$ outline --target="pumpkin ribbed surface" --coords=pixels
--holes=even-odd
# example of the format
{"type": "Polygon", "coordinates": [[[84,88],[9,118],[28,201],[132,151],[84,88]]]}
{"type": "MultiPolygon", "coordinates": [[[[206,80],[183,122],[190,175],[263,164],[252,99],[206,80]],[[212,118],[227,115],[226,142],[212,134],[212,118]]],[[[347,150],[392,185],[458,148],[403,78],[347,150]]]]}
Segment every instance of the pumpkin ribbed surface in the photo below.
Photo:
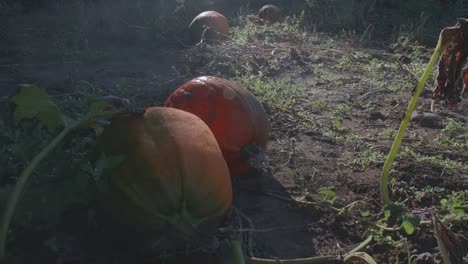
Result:
{"type": "Polygon", "coordinates": [[[241,153],[242,147],[252,143],[264,149],[266,148],[270,126],[267,114],[258,100],[247,90],[243,88],[236,83],[222,78],[210,76],[202,76],[194,79],[184,84],[173,92],[165,102],[165,106],[180,109],[194,114],[200,117],[209,126],[217,140],[222,151],[230,171],[231,175],[241,174],[247,172],[250,168],[250,166],[241,153]]]}
{"type": "Polygon", "coordinates": [[[232,193],[230,176],[227,167],[215,138],[210,130],[202,120],[194,115],[180,110],[160,107],[153,107],[147,109],[144,115],[136,117],[132,116],[120,118],[113,120],[111,125],[105,129],[98,141],[99,147],[108,156],[115,156],[124,155],[125,159],[116,167],[109,170],[105,173],[111,184],[111,191],[115,198],[113,203],[136,223],[156,229],[166,228],[168,223],[178,231],[184,234],[187,230],[196,229],[201,222],[212,217],[221,216],[230,208],[232,200],[232,193]]]}
{"type": "Polygon", "coordinates": [[[189,29],[190,37],[193,42],[198,42],[201,40],[203,32],[205,27],[210,28],[205,31],[204,37],[207,39],[217,39],[221,36],[217,32],[225,35],[229,35],[229,24],[227,18],[221,14],[215,11],[205,11],[196,16],[189,25],[189,29]]]}

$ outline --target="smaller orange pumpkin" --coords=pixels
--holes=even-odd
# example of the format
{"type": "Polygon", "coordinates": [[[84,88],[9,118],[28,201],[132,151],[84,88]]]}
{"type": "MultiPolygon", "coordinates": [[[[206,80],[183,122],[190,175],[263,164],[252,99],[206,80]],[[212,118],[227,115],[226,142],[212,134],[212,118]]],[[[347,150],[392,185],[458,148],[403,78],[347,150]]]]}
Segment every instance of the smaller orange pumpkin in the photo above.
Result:
{"type": "Polygon", "coordinates": [[[215,136],[229,168],[231,176],[243,174],[249,171],[252,167],[252,162],[257,162],[262,160],[267,143],[270,126],[268,116],[260,103],[255,96],[235,82],[222,78],[210,76],[202,76],[194,79],[184,84],[173,92],[165,102],[165,106],[180,109],[194,114],[201,118],[210,128],[215,136]]]}
{"type": "Polygon", "coordinates": [[[273,23],[281,21],[282,16],[280,8],[274,5],[270,4],[263,6],[259,11],[259,18],[269,23],[273,23]]]}
{"type": "Polygon", "coordinates": [[[202,40],[202,38],[209,40],[218,39],[223,35],[229,35],[229,24],[227,18],[221,14],[215,11],[206,11],[201,13],[194,18],[189,26],[190,39],[194,42],[198,42],[202,40]]]}

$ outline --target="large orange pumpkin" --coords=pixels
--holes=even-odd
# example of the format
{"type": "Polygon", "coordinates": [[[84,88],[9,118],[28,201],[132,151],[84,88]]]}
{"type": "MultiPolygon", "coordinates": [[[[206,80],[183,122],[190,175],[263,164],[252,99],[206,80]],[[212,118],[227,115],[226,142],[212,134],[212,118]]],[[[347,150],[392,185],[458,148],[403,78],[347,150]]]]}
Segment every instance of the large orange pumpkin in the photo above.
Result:
{"type": "Polygon", "coordinates": [[[189,26],[189,31],[192,42],[197,42],[201,41],[202,37],[209,40],[218,39],[221,35],[229,35],[229,24],[227,18],[221,14],[215,11],[206,11],[201,13],[194,18],[189,26]],[[205,31],[204,35],[203,34],[204,30],[205,31]],[[207,28],[206,32],[205,28],[207,28]]]}
{"type": "Polygon", "coordinates": [[[160,107],[147,108],[143,115],[120,117],[114,120],[98,139],[98,146],[107,157],[124,157],[120,164],[106,171],[104,175],[109,180],[110,190],[109,200],[114,214],[113,220],[118,224],[133,224],[130,230],[147,231],[164,231],[171,229],[184,238],[193,238],[199,226],[210,220],[218,222],[231,206],[232,198],[231,180],[228,169],[216,140],[208,127],[201,119],[190,113],[175,109],[160,107]]]}
{"type": "Polygon", "coordinates": [[[195,114],[205,121],[212,131],[217,140],[222,151],[230,171],[231,175],[234,175],[246,173],[251,167],[249,162],[254,158],[261,157],[266,148],[270,126],[267,114],[257,99],[247,90],[243,88],[236,83],[222,78],[210,76],[202,76],[194,79],[184,84],[172,93],[166,101],[164,106],[176,108],[195,114]]]}

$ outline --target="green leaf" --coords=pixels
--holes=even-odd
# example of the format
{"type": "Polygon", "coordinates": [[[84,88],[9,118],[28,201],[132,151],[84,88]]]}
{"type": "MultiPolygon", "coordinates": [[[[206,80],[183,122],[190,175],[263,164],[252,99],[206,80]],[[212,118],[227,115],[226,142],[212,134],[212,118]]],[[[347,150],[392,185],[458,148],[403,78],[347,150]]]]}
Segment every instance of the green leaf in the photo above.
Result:
{"type": "Polygon", "coordinates": [[[453,209],[458,210],[460,210],[468,212],[468,205],[460,205],[458,206],[454,206],[453,209]]]}
{"type": "Polygon", "coordinates": [[[394,225],[396,222],[401,216],[404,209],[404,205],[399,203],[393,203],[386,205],[384,208],[384,213],[385,219],[389,225],[394,225]]]}
{"type": "Polygon", "coordinates": [[[322,187],[320,195],[321,195],[321,199],[324,201],[332,202],[333,203],[337,198],[337,197],[336,193],[327,187],[322,187]]]}
{"type": "Polygon", "coordinates": [[[93,117],[100,116],[104,113],[111,112],[117,112],[118,110],[117,108],[108,102],[101,100],[100,100],[91,104],[89,113],[87,115],[93,117]]]}
{"type": "Polygon", "coordinates": [[[448,200],[444,198],[440,200],[440,204],[445,207],[446,205],[447,207],[448,201],[448,200]]]}
{"type": "Polygon", "coordinates": [[[405,231],[408,235],[412,235],[419,224],[420,223],[420,219],[418,217],[411,213],[407,213],[402,216],[403,223],[403,227],[405,231]]]}
{"type": "Polygon", "coordinates": [[[121,109],[119,109],[110,103],[103,100],[99,100],[91,104],[90,109],[85,118],[80,124],[79,127],[92,127],[95,131],[98,136],[102,131],[102,127],[96,124],[97,121],[102,120],[110,119],[120,113],[121,113],[121,109]]]}
{"type": "Polygon", "coordinates": [[[15,122],[19,122],[24,119],[37,118],[41,123],[51,130],[57,127],[64,125],[64,120],[62,115],[60,111],[57,106],[50,101],[46,92],[42,90],[35,86],[26,86],[21,88],[20,92],[12,98],[12,101],[16,106],[14,113],[14,118],[15,122]]]}
{"type": "Polygon", "coordinates": [[[306,2],[309,8],[311,8],[315,7],[317,3],[315,1],[307,0],[306,2]]]}
{"type": "Polygon", "coordinates": [[[103,153],[101,153],[101,155],[97,162],[96,166],[98,170],[101,170],[114,168],[116,167],[123,162],[126,158],[126,156],[124,155],[107,156],[103,153]]]}
{"type": "Polygon", "coordinates": [[[366,217],[370,216],[370,210],[368,209],[366,210],[362,212],[361,211],[361,216],[366,217]]]}
{"type": "Polygon", "coordinates": [[[344,125],[343,127],[342,119],[338,117],[334,118],[331,119],[333,120],[331,120],[334,127],[336,129],[339,131],[344,130],[344,125]]]}

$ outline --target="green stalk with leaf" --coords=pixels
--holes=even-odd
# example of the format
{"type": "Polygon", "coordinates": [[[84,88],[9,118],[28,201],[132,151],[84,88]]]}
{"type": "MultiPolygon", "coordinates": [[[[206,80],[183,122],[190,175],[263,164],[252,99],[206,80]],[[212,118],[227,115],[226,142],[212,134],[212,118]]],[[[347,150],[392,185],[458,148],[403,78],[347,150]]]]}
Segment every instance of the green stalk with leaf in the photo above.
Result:
{"type": "Polygon", "coordinates": [[[25,185],[35,169],[43,159],[47,157],[50,152],[62,142],[65,137],[77,129],[93,127],[98,133],[100,125],[96,121],[112,118],[112,117],[125,112],[104,100],[98,101],[92,104],[88,113],[79,121],[66,122],[57,106],[49,100],[47,93],[34,86],[23,86],[17,95],[12,98],[12,102],[15,104],[14,119],[17,123],[24,119],[29,119],[34,118],[47,127],[52,130],[60,127],[64,127],[60,133],[32,159],[20,175],[14,187],[7,200],[5,209],[2,216],[0,228],[0,263],[6,263],[6,247],[8,231],[16,209],[25,185]]]}
{"type": "Polygon", "coordinates": [[[384,205],[390,204],[391,200],[388,189],[389,176],[393,163],[406,132],[412,114],[416,107],[416,104],[421,93],[425,86],[434,66],[438,60],[441,54],[453,41],[459,33],[459,27],[455,26],[456,27],[448,27],[441,31],[436,48],[435,49],[417,86],[414,91],[406,112],[401,122],[400,126],[390,150],[388,154],[381,173],[380,187],[381,199],[384,205]]]}

